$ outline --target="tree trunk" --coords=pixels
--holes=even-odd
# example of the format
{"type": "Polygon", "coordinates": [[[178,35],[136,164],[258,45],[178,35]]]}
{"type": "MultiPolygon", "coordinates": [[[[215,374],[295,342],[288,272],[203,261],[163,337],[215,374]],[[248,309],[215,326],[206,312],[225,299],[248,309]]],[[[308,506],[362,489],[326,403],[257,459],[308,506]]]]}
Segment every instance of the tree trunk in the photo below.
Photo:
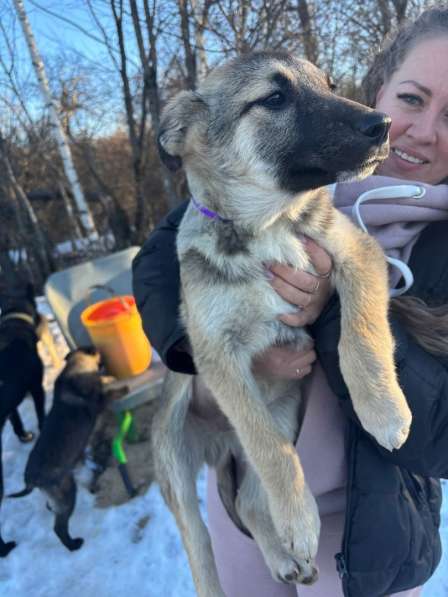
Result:
{"type": "MultiPolygon", "coordinates": [[[[47,247],[47,241],[41,229],[36,215],[23,188],[17,180],[14,173],[5,148],[4,140],[0,136],[0,156],[4,166],[4,172],[11,188],[16,196],[18,202],[21,203],[27,214],[33,230],[35,243],[34,243],[36,256],[44,279],[54,270],[54,264],[51,255],[48,254],[47,247]]],[[[20,209],[14,207],[14,211],[18,226],[21,230],[25,239],[27,237],[25,226],[20,213],[20,209]]]]}
{"type": "Polygon", "coordinates": [[[39,53],[37,47],[23,4],[23,0],[14,0],[16,9],[30,53],[33,66],[37,76],[43,97],[48,107],[50,119],[54,128],[54,133],[58,148],[63,164],[65,173],[78,210],[81,223],[86,234],[89,240],[95,242],[99,242],[99,236],[92,216],[85,199],[76,173],[69,145],[59,119],[57,107],[51,94],[43,63],[39,53]]]}
{"type": "Polygon", "coordinates": [[[187,76],[186,78],[188,89],[194,90],[196,87],[197,69],[196,64],[196,56],[191,44],[190,37],[190,18],[188,12],[188,4],[187,0],[178,0],[178,4],[180,19],[180,30],[185,56],[185,64],[187,76]]]}
{"type": "Polygon", "coordinates": [[[314,64],[318,65],[318,49],[317,40],[313,29],[312,16],[311,16],[307,0],[298,0],[298,11],[299,19],[301,24],[305,58],[314,64]]]}

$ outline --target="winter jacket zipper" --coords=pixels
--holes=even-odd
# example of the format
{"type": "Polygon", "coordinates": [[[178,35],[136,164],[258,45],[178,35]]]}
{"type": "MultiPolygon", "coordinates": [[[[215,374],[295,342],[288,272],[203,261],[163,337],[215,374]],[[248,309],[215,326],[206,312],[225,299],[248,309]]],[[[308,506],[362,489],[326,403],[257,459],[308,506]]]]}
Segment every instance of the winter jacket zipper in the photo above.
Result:
{"type": "Polygon", "coordinates": [[[355,455],[356,431],[349,421],[347,432],[347,462],[348,464],[347,477],[346,503],[344,529],[342,543],[342,551],[335,555],[337,571],[341,580],[344,597],[350,597],[348,582],[349,577],[348,564],[348,541],[349,529],[351,522],[350,518],[352,490],[354,474],[355,460],[355,455]]]}

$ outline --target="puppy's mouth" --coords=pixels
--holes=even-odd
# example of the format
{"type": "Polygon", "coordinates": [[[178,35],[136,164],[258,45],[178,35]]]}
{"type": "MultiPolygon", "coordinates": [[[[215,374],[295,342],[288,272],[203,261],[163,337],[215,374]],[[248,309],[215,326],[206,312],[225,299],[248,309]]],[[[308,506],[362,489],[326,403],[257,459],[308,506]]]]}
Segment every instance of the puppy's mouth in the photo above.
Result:
{"type": "Polygon", "coordinates": [[[321,168],[317,167],[304,167],[302,168],[296,168],[291,170],[292,176],[305,180],[310,179],[317,179],[315,180],[326,178],[330,173],[330,172],[321,168]]]}
{"type": "Polygon", "coordinates": [[[374,171],[385,158],[381,156],[367,159],[359,164],[351,164],[349,168],[340,168],[334,170],[317,167],[308,167],[298,168],[291,170],[291,175],[295,178],[303,182],[305,186],[307,182],[312,183],[318,183],[323,185],[328,184],[337,180],[340,174],[347,171],[356,172],[374,171]]]}

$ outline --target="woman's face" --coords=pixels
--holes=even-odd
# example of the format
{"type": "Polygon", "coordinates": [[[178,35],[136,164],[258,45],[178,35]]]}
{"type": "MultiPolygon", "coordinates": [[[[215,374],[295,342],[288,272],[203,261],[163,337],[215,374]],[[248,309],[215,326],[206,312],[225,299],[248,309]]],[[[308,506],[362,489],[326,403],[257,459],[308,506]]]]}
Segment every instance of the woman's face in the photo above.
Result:
{"type": "Polygon", "coordinates": [[[448,176],[448,36],[421,42],[411,50],[401,66],[381,88],[377,96],[376,109],[391,115],[390,144],[391,150],[388,159],[376,170],[378,174],[436,184],[448,176]]]}

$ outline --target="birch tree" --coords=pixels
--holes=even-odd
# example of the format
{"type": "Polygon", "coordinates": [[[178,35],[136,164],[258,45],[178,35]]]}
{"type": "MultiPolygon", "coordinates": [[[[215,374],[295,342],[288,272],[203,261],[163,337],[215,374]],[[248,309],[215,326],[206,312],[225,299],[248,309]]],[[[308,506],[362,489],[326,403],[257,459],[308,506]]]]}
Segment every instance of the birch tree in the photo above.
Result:
{"type": "Polygon", "coordinates": [[[29,50],[32,62],[39,84],[42,94],[47,105],[56,140],[66,176],[78,211],[79,220],[88,239],[92,242],[99,242],[99,236],[92,216],[86,201],[79,182],[68,142],[62,126],[59,119],[57,106],[52,96],[47,79],[43,62],[38,50],[24,7],[23,0],[14,0],[16,11],[22,26],[23,33],[29,50]]]}

